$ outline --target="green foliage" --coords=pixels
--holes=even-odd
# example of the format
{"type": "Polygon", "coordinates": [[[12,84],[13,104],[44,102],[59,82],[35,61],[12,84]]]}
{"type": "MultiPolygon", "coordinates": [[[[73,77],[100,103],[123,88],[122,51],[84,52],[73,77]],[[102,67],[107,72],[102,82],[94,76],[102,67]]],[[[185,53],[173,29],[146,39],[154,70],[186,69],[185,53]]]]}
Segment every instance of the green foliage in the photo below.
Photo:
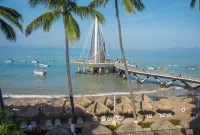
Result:
{"type": "Polygon", "coordinates": [[[31,131],[26,131],[25,133],[28,135],[44,135],[49,131],[47,130],[33,130],[31,131]]]}
{"type": "Polygon", "coordinates": [[[19,135],[20,131],[18,126],[16,124],[4,123],[0,125],[0,135],[19,135]]]}
{"type": "Polygon", "coordinates": [[[112,131],[117,130],[120,125],[121,124],[119,124],[115,126],[113,125],[109,125],[108,128],[112,131]]]}
{"type": "Polygon", "coordinates": [[[178,119],[170,119],[169,121],[173,124],[177,126],[178,125],[180,125],[180,120],[178,119]]]}
{"type": "Polygon", "coordinates": [[[196,0],[191,0],[191,2],[190,7],[193,8],[195,7],[196,0]]]}
{"type": "Polygon", "coordinates": [[[143,128],[150,128],[150,125],[154,122],[140,122],[139,125],[143,128]]]}

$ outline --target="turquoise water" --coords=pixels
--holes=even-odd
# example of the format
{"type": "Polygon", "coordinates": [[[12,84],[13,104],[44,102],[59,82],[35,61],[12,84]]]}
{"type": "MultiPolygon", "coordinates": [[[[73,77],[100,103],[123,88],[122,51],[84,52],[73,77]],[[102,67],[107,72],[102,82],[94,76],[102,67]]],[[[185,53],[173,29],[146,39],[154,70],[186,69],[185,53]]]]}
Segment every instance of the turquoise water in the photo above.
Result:
{"type": "MultiPolygon", "coordinates": [[[[2,89],[3,94],[31,94],[29,95],[38,94],[68,94],[66,75],[65,60],[65,49],[51,49],[39,48],[41,49],[24,48],[0,47],[0,86],[2,89]],[[38,67],[30,61],[35,59],[38,59],[41,63],[50,65],[50,67],[44,69],[47,71],[47,75],[43,77],[34,75],[33,70],[38,67]],[[14,63],[6,63],[3,61],[9,58],[14,59],[14,63]],[[26,63],[21,63],[20,60],[26,58],[26,63]],[[55,62],[50,60],[55,59],[55,62]]],[[[147,50],[126,50],[125,52],[128,60],[132,63],[136,63],[140,67],[155,65],[158,67],[167,67],[167,65],[172,65],[168,71],[160,71],[158,68],[158,71],[163,72],[180,72],[184,75],[198,77],[200,77],[200,71],[186,71],[186,66],[194,65],[200,68],[200,49],[187,49],[175,50],[169,49],[171,50],[153,50],[155,51],[147,50]],[[175,63],[179,67],[174,67],[175,63]]],[[[71,72],[73,88],[74,93],[77,94],[95,93],[104,92],[124,92],[128,91],[126,81],[121,78],[117,77],[116,78],[116,74],[93,75],[87,74],[76,74],[77,68],[75,65],[70,64],[71,66],[71,72]]],[[[155,80],[151,78],[142,85],[138,85],[132,75],[132,86],[137,90],[145,90],[157,88],[160,86],[155,80]]],[[[116,49],[109,49],[110,56],[114,59],[121,58],[120,51],[116,49]]],[[[70,49],[70,58],[78,58],[82,49],[70,49]]],[[[142,75],[140,78],[144,78],[142,75]]],[[[168,81],[164,79],[160,80],[168,81]]],[[[176,84],[180,84],[178,81],[176,84]]]]}

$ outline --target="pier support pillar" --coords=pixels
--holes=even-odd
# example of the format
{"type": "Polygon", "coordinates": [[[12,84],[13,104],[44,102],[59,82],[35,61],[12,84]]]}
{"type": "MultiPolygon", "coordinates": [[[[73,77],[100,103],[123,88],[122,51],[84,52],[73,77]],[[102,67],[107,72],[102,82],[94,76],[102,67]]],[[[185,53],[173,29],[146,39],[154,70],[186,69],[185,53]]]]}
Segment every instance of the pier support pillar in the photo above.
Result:
{"type": "Polygon", "coordinates": [[[159,87],[164,88],[168,88],[168,85],[167,85],[163,83],[159,85],[161,86],[159,87]]]}
{"type": "Polygon", "coordinates": [[[81,73],[81,69],[79,65],[78,68],[78,73],[81,73]]]}
{"type": "Polygon", "coordinates": [[[106,74],[110,73],[109,72],[109,68],[106,68],[106,74]]]}
{"type": "Polygon", "coordinates": [[[111,73],[115,73],[115,67],[113,66],[114,67],[110,67],[110,71],[111,73]]]}
{"type": "Polygon", "coordinates": [[[86,73],[86,67],[83,67],[83,73],[86,73]]]}
{"type": "Polygon", "coordinates": [[[102,68],[100,66],[99,70],[99,74],[102,74],[102,68]]]}
{"type": "Polygon", "coordinates": [[[94,71],[94,67],[91,67],[91,72],[93,75],[94,71]]]}
{"type": "Polygon", "coordinates": [[[137,80],[138,85],[139,84],[143,84],[144,83],[140,80],[137,80]]]}

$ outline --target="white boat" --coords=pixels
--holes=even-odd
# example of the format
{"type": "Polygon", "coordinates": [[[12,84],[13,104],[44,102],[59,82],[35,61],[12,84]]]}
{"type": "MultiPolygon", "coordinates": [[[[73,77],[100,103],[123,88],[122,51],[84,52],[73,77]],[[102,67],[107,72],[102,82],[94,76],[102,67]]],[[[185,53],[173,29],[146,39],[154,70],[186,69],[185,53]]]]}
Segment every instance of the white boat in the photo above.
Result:
{"type": "Polygon", "coordinates": [[[13,63],[13,60],[12,59],[8,59],[3,62],[7,63],[13,63]]]}
{"type": "Polygon", "coordinates": [[[47,64],[39,64],[39,66],[44,67],[49,67],[49,65],[47,64]]]}
{"type": "Polygon", "coordinates": [[[37,60],[32,60],[32,63],[36,64],[40,62],[37,60]]]}
{"type": "Polygon", "coordinates": [[[171,65],[166,65],[169,67],[171,67],[171,65]]]}
{"type": "Polygon", "coordinates": [[[178,65],[174,65],[174,67],[178,67],[178,65]]]}
{"type": "Polygon", "coordinates": [[[34,74],[37,75],[41,75],[42,76],[46,75],[46,71],[34,70],[34,74]]]}
{"type": "Polygon", "coordinates": [[[23,60],[19,60],[22,62],[26,62],[26,59],[21,59],[23,60]]]}
{"type": "Polygon", "coordinates": [[[156,70],[156,67],[152,66],[153,67],[147,67],[148,70],[156,70]]]}

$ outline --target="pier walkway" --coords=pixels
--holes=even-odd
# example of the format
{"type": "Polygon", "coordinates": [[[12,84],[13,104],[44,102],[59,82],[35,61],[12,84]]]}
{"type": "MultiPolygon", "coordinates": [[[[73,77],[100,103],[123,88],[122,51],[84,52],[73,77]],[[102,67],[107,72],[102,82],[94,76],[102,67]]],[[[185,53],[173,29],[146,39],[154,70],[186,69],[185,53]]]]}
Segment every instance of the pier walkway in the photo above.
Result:
{"type": "MultiPolygon", "coordinates": [[[[161,85],[161,86],[166,87],[170,84],[176,81],[180,81],[185,85],[186,85],[187,88],[192,89],[196,89],[200,88],[200,84],[200,78],[191,77],[183,76],[178,74],[166,73],[154,71],[146,70],[136,69],[138,68],[133,67],[130,65],[128,65],[128,68],[129,74],[132,73],[133,73],[134,76],[138,82],[138,83],[142,83],[150,77],[154,77],[161,85]],[[159,78],[162,78],[171,79],[171,81],[167,83],[162,82],[159,78]],[[146,76],[145,79],[142,80],[141,81],[137,75],[142,75],[146,76]],[[199,85],[198,85],[194,87],[189,85],[189,84],[186,82],[193,83],[199,84],[199,85]]],[[[125,74],[124,64],[122,63],[115,63],[115,68],[120,70],[119,75],[124,77],[124,78],[126,77],[125,74]]]]}

